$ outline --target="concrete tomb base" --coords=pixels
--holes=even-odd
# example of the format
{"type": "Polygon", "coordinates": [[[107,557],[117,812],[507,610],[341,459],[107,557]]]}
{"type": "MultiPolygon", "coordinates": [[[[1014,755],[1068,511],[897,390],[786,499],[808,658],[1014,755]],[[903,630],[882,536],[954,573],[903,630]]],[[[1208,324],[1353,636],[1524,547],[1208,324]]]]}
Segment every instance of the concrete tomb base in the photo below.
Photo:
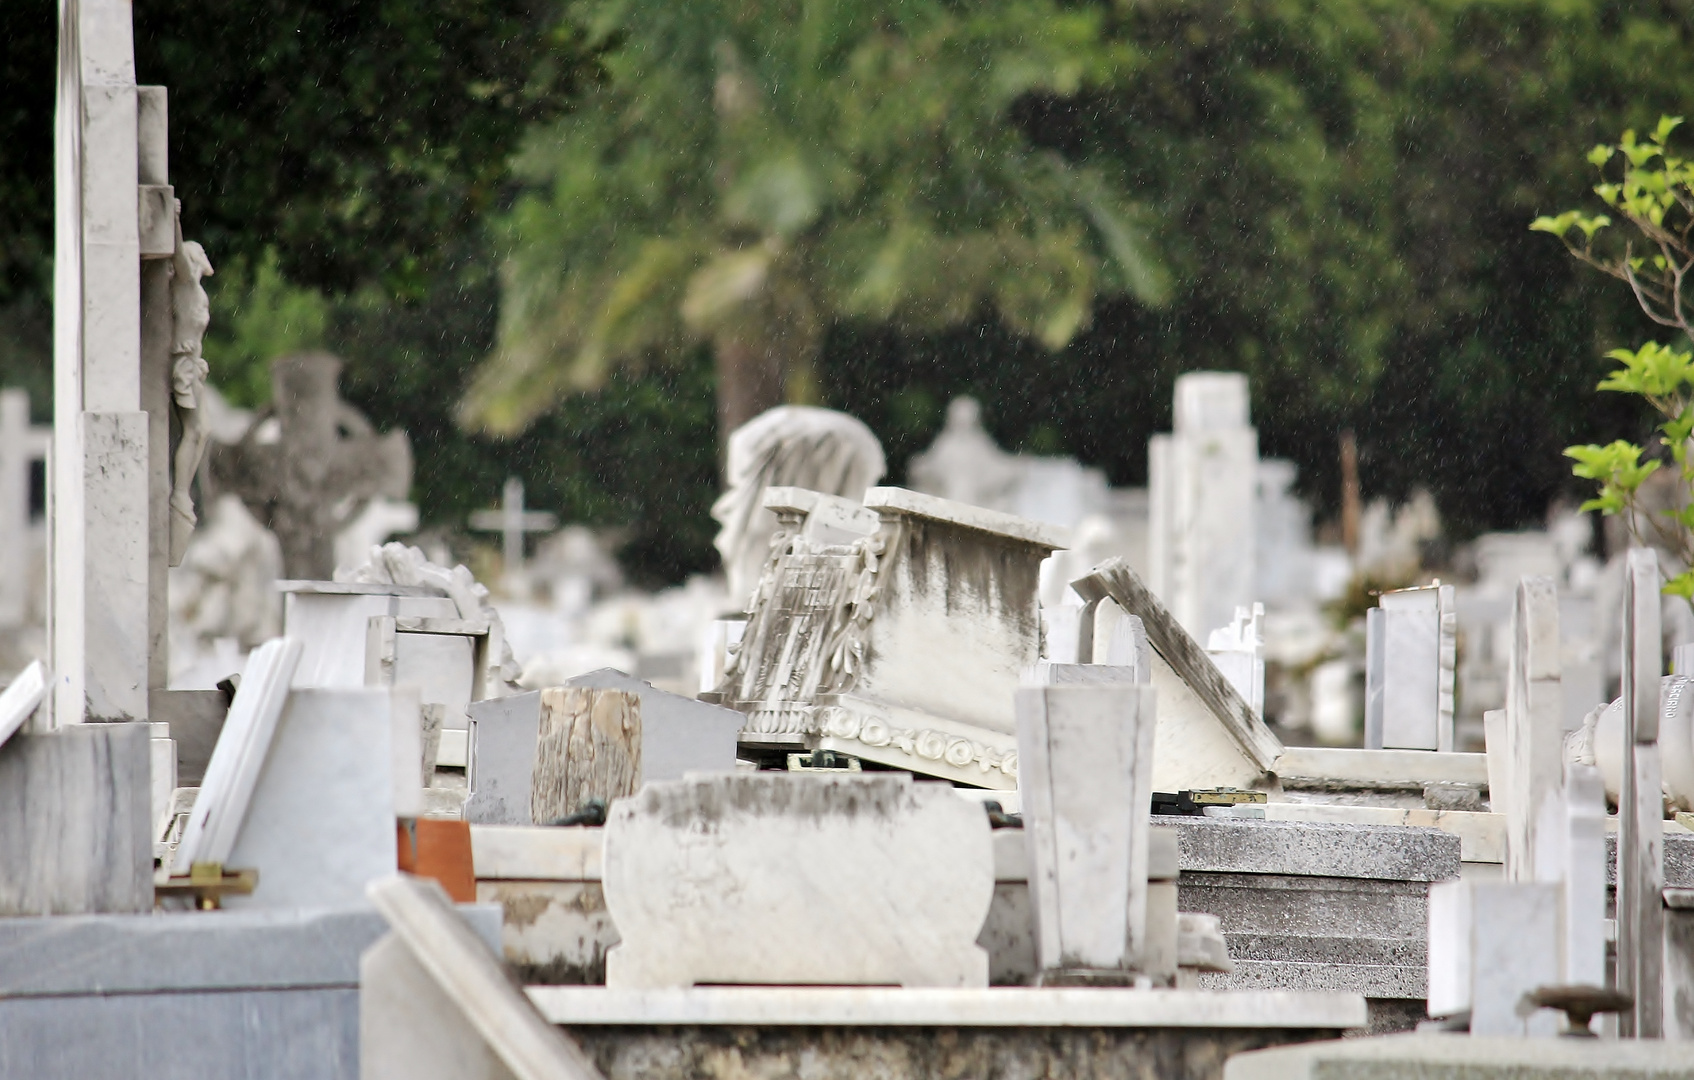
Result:
{"type": "MultiPolygon", "coordinates": [[[[52,1080],[202,1080],[209,1077],[246,1077],[255,1080],[352,1080],[359,1075],[359,963],[361,953],[388,930],[377,911],[362,906],[330,909],[0,919],[0,1076],[52,1080]]],[[[484,941],[498,940],[499,909],[481,905],[459,908],[484,941]]]]}
{"type": "Polygon", "coordinates": [[[1197,818],[1156,818],[1154,828],[1177,831],[1180,845],[1179,909],[1218,915],[1235,969],[1230,974],[1201,974],[1200,985],[1209,989],[1339,991],[1362,994],[1370,1001],[1373,1031],[1407,1030],[1423,1017],[1427,982],[1428,889],[1431,882],[1456,879],[1460,871],[1460,839],[1439,830],[1407,827],[1197,818]]]}

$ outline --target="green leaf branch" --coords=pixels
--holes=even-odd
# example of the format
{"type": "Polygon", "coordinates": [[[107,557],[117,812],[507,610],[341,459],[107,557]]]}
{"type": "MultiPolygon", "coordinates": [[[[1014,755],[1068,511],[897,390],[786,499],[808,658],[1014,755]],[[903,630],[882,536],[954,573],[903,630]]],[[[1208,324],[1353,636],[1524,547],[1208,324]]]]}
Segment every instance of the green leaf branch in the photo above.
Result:
{"type": "MultiPolygon", "coordinates": [[[[1574,210],[1536,218],[1529,228],[1557,236],[1575,258],[1628,284],[1643,312],[1658,325],[1677,330],[1692,343],[1694,335],[1683,292],[1694,263],[1694,164],[1673,154],[1667,140],[1683,118],[1664,116],[1644,140],[1628,129],[1616,145],[1596,145],[1587,157],[1603,178],[1592,190],[1634,232],[1624,238],[1606,232],[1615,224],[1611,214],[1574,210]]],[[[1633,539],[1671,554],[1682,568],[1667,581],[1664,591],[1694,603],[1694,470],[1689,451],[1694,429],[1694,350],[1648,341],[1636,349],[1618,348],[1605,354],[1622,365],[1598,384],[1598,389],[1641,396],[1663,419],[1658,428],[1669,465],[1676,470],[1677,496],[1671,508],[1652,510],[1643,505],[1642,485],[1667,462],[1651,457],[1643,461],[1645,448],[1623,440],[1567,448],[1575,476],[1599,483],[1599,492],[1581,508],[1623,518],[1633,539]]]]}

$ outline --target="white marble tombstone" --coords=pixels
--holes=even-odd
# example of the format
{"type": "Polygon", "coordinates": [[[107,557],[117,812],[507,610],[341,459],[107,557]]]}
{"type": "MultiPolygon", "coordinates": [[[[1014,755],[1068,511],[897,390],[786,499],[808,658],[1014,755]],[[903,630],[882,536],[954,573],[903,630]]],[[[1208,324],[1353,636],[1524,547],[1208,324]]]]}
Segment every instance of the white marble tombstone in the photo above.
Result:
{"type": "Polygon", "coordinates": [[[195,862],[226,864],[239,834],[288,696],[288,689],[298,665],[302,649],[298,641],[280,637],[261,645],[248,658],[241,683],[211,754],[193,808],[174,854],[171,870],[176,875],[187,875],[195,862]]]}
{"type": "Polygon", "coordinates": [[[960,797],[949,784],[921,782],[894,772],[820,774],[745,772],[648,783],[634,796],[613,802],[605,829],[603,890],[622,942],[607,953],[608,987],[664,988],[708,984],[841,985],[986,987],[987,954],[977,941],[994,892],[994,863],[988,819],[978,804],[960,797]]]}
{"type": "Polygon", "coordinates": [[[359,904],[370,881],[394,872],[397,864],[396,815],[417,816],[422,808],[418,704],[414,693],[384,688],[291,690],[253,789],[248,810],[227,861],[231,867],[258,869],[260,879],[252,895],[226,898],[225,907],[301,908],[359,904]]]}
{"type": "Polygon", "coordinates": [[[1264,614],[1264,604],[1254,603],[1251,610],[1238,606],[1230,625],[1210,631],[1207,642],[1207,652],[1219,670],[1248,704],[1256,715],[1263,716],[1265,667],[1262,654],[1263,642],[1260,629],[1264,614]]]}
{"type": "Polygon", "coordinates": [[[142,176],[139,91],[135,79],[130,4],[125,0],[85,0],[60,6],[59,98],[57,107],[54,290],[54,436],[50,481],[49,665],[54,677],[50,719],[55,726],[92,720],[146,720],[149,679],[149,420],[142,391],[141,234],[142,176]]]}
{"type": "MultiPolygon", "coordinates": [[[[736,711],[667,692],[623,672],[608,667],[563,681],[565,687],[620,690],[639,696],[641,712],[641,781],[682,779],[688,773],[729,772],[735,768],[737,736],[744,717],[736,711]]],[[[541,691],[476,702],[470,708],[469,798],[464,806],[464,819],[479,824],[531,825],[530,797],[539,728],[541,691]]]]}
{"type": "Polygon", "coordinates": [[[1541,815],[1535,823],[1535,869],[1537,880],[1559,887],[1559,981],[1566,985],[1604,986],[1606,982],[1606,806],[1602,781],[1596,768],[1568,762],[1564,767],[1564,783],[1557,797],[1543,801],[1541,815]]]}
{"type": "Polygon", "coordinates": [[[1505,715],[1507,814],[1506,875],[1509,880],[1523,882],[1541,880],[1536,871],[1535,823],[1544,815],[1543,804],[1556,797],[1562,781],[1563,703],[1560,679],[1560,643],[1556,589],[1550,577],[1526,577],[1519,583],[1513,619],[1513,640],[1505,715]]]}
{"type": "Polygon", "coordinates": [[[1154,436],[1149,443],[1150,525],[1148,583],[1188,633],[1197,637],[1228,623],[1235,608],[1256,600],[1255,550],[1258,449],[1257,432],[1249,423],[1248,377],[1239,373],[1197,372],[1179,376],[1175,385],[1173,432],[1154,436]]]}
{"type": "Polygon", "coordinates": [[[1247,788],[1261,782],[1283,752],[1282,744],[1204,651],[1125,562],[1116,558],[1107,560],[1090,575],[1071,584],[1075,591],[1096,605],[1094,656],[1099,659],[1101,625],[1121,618],[1114,609],[1135,617],[1146,645],[1147,666],[1157,697],[1158,716],[1153,769],[1153,788],[1164,791],[1225,786],[1247,788]]]}
{"type": "Polygon", "coordinates": [[[1147,862],[1156,694],[1131,667],[1043,664],[1030,674],[1032,682],[1017,691],[1020,786],[1031,863],[1030,894],[1036,918],[1037,951],[1044,984],[1129,983],[1143,964],[1147,943],[1147,862]]]}
{"type": "Polygon", "coordinates": [[[1456,653],[1455,587],[1438,585],[1382,593],[1377,607],[1367,610],[1367,641],[1365,746],[1371,749],[1415,749],[1449,751],[1453,749],[1454,666],[1456,653]]]}

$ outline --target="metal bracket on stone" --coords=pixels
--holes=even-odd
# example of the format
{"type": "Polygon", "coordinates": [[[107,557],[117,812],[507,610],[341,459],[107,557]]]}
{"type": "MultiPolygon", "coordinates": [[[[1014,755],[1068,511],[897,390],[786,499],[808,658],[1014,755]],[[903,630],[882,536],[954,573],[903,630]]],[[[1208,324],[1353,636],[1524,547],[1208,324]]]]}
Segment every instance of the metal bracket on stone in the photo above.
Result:
{"type": "Polygon", "coordinates": [[[259,874],[257,868],[239,869],[226,869],[222,864],[214,862],[197,862],[192,864],[189,875],[169,877],[155,883],[155,897],[190,896],[199,910],[216,910],[221,908],[223,897],[231,895],[251,895],[257,887],[259,874]]]}

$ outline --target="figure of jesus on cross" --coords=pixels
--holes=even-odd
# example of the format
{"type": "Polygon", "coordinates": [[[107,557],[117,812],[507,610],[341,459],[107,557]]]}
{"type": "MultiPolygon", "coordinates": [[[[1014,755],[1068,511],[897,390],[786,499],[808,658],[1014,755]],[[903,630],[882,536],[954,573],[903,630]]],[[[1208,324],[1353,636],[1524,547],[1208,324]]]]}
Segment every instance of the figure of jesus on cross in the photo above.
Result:
{"type": "Polygon", "coordinates": [[[524,582],[524,536],[526,532],[549,532],[557,528],[557,520],[554,514],[542,511],[526,511],[524,504],[524,485],[518,477],[510,477],[504,484],[500,508],[473,512],[470,519],[470,528],[480,531],[501,532],[504,576],[509,591],[521,587],[524,582]]]}

